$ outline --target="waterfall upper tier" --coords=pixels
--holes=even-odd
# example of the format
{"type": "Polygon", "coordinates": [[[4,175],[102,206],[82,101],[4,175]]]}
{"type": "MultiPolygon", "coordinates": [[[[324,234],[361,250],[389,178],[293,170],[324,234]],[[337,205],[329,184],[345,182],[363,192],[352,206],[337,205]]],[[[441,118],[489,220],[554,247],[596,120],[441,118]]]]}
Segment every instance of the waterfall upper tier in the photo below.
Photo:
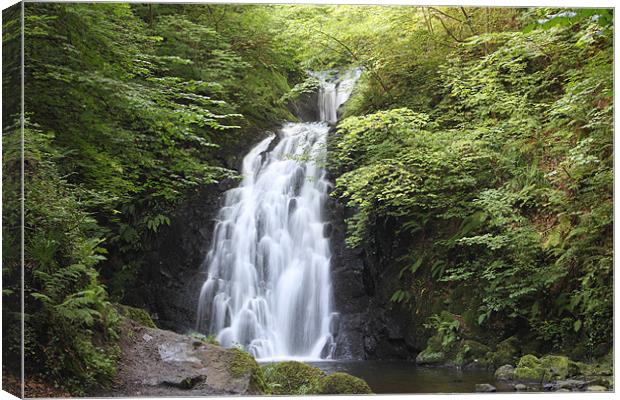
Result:
{"type": "Polygon", "coordinates": [[[324,160],[329,123],[337,121],[337,108],[348,99],[359,72],[351,71],[334,80],[328,73],[315,73],[321,84],[317,106],[322,122],[287,123],[280,130],[277,139],[273,135],[260,142],[244,157],[241,184],[226,193],[224,206],[219,212],[214,230],[212,246],[205,261],[207,276],[201,290],[198,309],[197,330],[214,335],[223,346],[241,345],[258,359],[330,359],[336,344],[330,329],[335,315],[332,305],[330,270],[330,247],[325,232],[324,207],[330,185],[321,166],[324,160]],[[279,142],[269,151],[274,140],[279,142]]]}

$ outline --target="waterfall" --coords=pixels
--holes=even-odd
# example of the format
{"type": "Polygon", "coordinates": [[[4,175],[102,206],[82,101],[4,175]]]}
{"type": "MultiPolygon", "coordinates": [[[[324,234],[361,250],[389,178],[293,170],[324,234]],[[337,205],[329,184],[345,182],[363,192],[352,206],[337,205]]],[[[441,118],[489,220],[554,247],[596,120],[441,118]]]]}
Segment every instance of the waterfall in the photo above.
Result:
{"type": "Polygon", "coordinates": [[[279,140],[273,149],[269,149],[276,135],[264,139],[244,157],[242,169],[242,181],[238,187],[226,192],[224,205],[218,214],[213,234],[212,246],[205,259],[207,277],[201,289],[197,317],[197,331],[212,335],[225,347],[241,346],[258,359],[330,359],[336,343],[329,328],[335,315],[331,302],[330,255],[329,242],[324,233],[325,222],[323,210],[329,187],[322,167],[329,124],[337,121],[337,110],[348,98],[361,71],[354,70],[336,78],[327,72],[313,74],[321,81],[318,105],[321,122],[286,123],[279,131],[279,140]]]}

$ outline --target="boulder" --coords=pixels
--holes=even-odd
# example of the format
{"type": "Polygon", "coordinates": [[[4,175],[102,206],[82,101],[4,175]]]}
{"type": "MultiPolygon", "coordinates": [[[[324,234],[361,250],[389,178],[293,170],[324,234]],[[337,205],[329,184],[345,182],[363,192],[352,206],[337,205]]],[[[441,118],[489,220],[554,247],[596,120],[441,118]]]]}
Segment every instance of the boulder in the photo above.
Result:
{"type": "Polygon", "coordinates": [[[267,386],[271,388],[272,395],[292,395],[315,394],[319,391],[319,382],[326,374],[319,369],[303,363],[294,361],[288,361],[265,365],[262,368],[264,377],[267,386]]]}
{"type": "Polygon", "coordinates": [[[178,397],[231,394],[239,395],[252,394],[263,394],[268,392],[260,367],[249,354],[237,349],[228,349],[169,331],[144,326],[124,317],[120,324],[120,358],[118,366],[118,373],[113,382],[109,393],[97,393],[99,398],[111,395],[127,397],[140,396],[174,396],[178,397]]]}
{"type": "Polygon", "coordinates": [[[482,384],[476,384],[475,387],[475,391],[478,392],[496,392],[497,390],[493,385],[486,383],[482,384]]]}
{"type": "Polygon", "coordinates": [[[461,345],[455,359],[455,364],[458,366],[485,367],[488,365],[486,355],[490,352],[490,348],[483,344],[473,340],[464,340],[461,345]]]}
{"type": "Polygon", "coordinates": [[[558,390],[562,389],[573,390],[579,390],[583,388],[586,384],[586,382],[582,380],[570,379],[566,379],[568,380],[559,380],[553,383],[552,386],[552,390],[558,390]]]}
{"type": "Polygon", "coordinates": [[[494,375],[497,380],[511,380],[514,378],[515,368],[511,365],[507,364],[500,367],[495,371],[494,375]]]}
{"type": "Polygon", "coordinates": [[[540,363],[541,367],[545,369],[553,379],[562,379],[579,374],[579,368],[577,364],[565,356],[553,355],[548,355],[540,358],[540,363]]]}
{"type": "Polygon", "coordinates": [[[318,394],[372,394],[372,391],[365,381],[361,379],[345,373],[337,372],[320,379],[318,394]]]}
{"type": "Polygon", "coordinates": [[[518,347],[518,339],[513,336],[501,342],[496,346],[495,351],[491,352],[487,355],[487,359],[490,365],[494,366],[498,366],[508,364],[514,364],[517,360],[519,352],[518,347]]]}
{"type": "Polygon", "coordinates": [[[446,357],[444,353],[440,351],[435,351],[432,349],[427,348],[416,356],[416,363],[419,365],[440,365],[446,361],[446,357]]]}
{"type": "Polygon", "coordinates": [[[531,382],[541,382],[546,379],[548,380],[551,376],[547,376],[546,370],[542,368],[540,359],[533,355],[529,354],[524,356],[518,361],[517,366],[514,372],[514,379],[522,381],[531,382]]]}

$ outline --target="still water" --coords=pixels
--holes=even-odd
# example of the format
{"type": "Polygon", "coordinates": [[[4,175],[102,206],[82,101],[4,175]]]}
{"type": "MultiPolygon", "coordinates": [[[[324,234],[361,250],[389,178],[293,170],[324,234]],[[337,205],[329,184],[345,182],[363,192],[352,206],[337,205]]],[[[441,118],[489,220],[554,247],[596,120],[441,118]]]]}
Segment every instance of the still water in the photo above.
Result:
{"type": "Polygon", "coordinates": [[[375,394],[422,393],[475,393],[475,385],[482,383],[496,384],[492,371],[460,371],[449,368],[429,368],[416,366],[414,362],[392,361],[326,361],[324,362],[309,362],[327,373],[344,372],[365,380],[375,394]]]}

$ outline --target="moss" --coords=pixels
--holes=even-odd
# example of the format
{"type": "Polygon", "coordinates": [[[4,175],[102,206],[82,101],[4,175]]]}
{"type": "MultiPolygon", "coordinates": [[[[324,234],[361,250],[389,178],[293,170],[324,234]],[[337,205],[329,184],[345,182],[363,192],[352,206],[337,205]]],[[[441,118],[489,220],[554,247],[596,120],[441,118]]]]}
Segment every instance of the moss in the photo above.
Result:
{"type": "Polygon", "coordinates": [[[229,366],[229,370],[233,377],[238,378],[249,376],[250,380],[248,389],[251,394],[269,394],[269,389],[264,377],[263,372],[253,357],[249,353],[237,348],[233,348],[229,350],[233,353],[233,356],[229,366]]]}
{"type": "Polygon", "coordinates": [[[372,391],[366,382],[363,380],[345,373],[337,372],[321,379],[319,383],[319,394],[372,394],[372,391]]]}
{"type": "Polygon", "coordinates": [[[434,351],[428,348],[423,351],[417,355],[416,359],[416,363],[420,365],[425,365],[440,364],[446,361],[446,357],[444,353],[440,351],[434,351]]]}
{"type": "Polygon", "coordinates": [[[115,307],[119,314],[139,324],[151,328],[157,328],[155,324],[147,311],[143,309],[124,305],[116,304],[115,307]]]}
{"type": "Polygon", "coordinates": [[[578,375],[580,371],[579,365],[565,356],[555,355],[548,355],[539,359],[533,355],[529,354],[522,357],[519,361],[515,370],[515,378],[519,380],[532,381],[538,381],[560,379],[565,379],[572,376],[578,375]]]}
{"type": "Polygon", "coordinates": [[[520,359],[517,365],[517,367],[526,368],[535,368],[540,367],[541,364],[539,359],[535,356],[531,354],[527,354],[520,359]]]}
{"type": "Polygon", "coordinates": [[[541,366],[550,374],[552,378],[557,379],[562,379],[579,374],[579,366],[574,362],[567,357],[563,356],[555,355],[547,355],[540,359],[541,366]]]}
{"type": "Polygon", "coordinates": [[[500,365],[511,364],[515,363],[519,353],[518,346],[518,339],[513,336],[497,344],[494,354],[492,361],[494,365],[500,365]]]}
{"type": "Polygon", "coordinates": [[[455,359],[455,364],[459,366],[474,365],[484,367],[488,364],[486,355],[490,352],[490,348],[483,344],[473,340],[464,340],[461,345],[455,359]]]}
{"type": "Polygon", "coordinates": [[[514,377],[516,380],[532,382],[541,382],[549,377],[546,376],[546,370],[540,367],[517,367],[514,371],[514,377]]]}
{"type": "Polygon", "coordinates": [[[546,372],[547,372],[542,366],[540,359],[535,356],[531,354],[527,354],[520,359],[517,364],[517,367],[514,371],[514,375],[515,379],[523,381],[536,382],[541,382],[546,379],[550,378],[546,372]]]}
{"type": "Polygon", "coordinates": [[[274,395],[290,395],[313,394],[318,393],[319,385],[319,381],[325,376],[324,372],[317,368],[300,362],[292,361],[287,361],[263,366],[263,373],[267,384],[274,395]]]}

